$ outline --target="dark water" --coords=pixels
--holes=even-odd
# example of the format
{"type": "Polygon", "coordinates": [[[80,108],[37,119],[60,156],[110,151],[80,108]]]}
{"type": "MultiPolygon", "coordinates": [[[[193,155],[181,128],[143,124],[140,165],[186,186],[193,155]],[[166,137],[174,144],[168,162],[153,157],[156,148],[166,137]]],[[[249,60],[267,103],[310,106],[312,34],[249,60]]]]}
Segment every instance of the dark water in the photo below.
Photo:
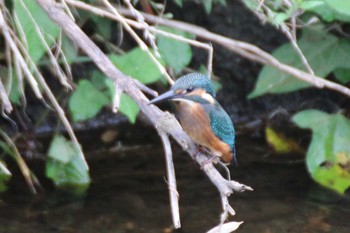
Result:
{"type": "MultiPolygon", "coordinates": [[[[159,144],[130,147],[122,147],[115,151],[105,150],[96,151],[88,155],[93,181],[87,195],[78,199],[47,188],[38,195],[31,195],[26,187],[11,187],[9,191],[0,198],[0,232],[8,233],[27,232],[128,232],[204,232],[218,224],[221,208],[219,196],[215,188],[198,167],[184,154],[178,151],[174,156],[180,200],[182,226],[180,230],[171,230],[171,219],[165,175],[165,166],[162,149],[159,144]]],[[[250,139],[239,139],[239,167],[230,167],[234,179],[253,187],[256,191],[231,195],[230,201],[237,214],[229,220],[245,222],[237,232],[255,233],[314,232],[325,232],[346,233],[350,232],[350,201],[320,187],[312,182],[306,173],[304,165],[297,156],[283,157],[267,156],[267,149],[261,144],[250,139]]]]}

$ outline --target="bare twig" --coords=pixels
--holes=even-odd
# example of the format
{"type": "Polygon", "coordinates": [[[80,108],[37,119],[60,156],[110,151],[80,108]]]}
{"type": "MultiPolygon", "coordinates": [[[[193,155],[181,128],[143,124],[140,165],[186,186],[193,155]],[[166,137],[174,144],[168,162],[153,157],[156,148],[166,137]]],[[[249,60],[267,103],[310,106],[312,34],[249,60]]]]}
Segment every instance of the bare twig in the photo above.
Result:
{"type": "Polygon", "coordinates": [[[13,109],[10,101],[8,97],[5,89],[1,80],[2,80],[0,76],[0,100],[4,109],[7,113],[10,113],[13,109]]]}
{"type": "Polygon", "coordinates": [[[144,84],[138,80],[134,79],[134,81],[137,87],[144,92],[154,97],[157,97],[158,96],[158,92],[155,91],[151,89],[144,84]]]}
{"type": "Polygon", "coordinates": [[[158,46],[157,48],[155,37],[148,29],[149,25],[144,21],[144,18],[142,14],[134,8],[135,7],[131,4],[130,0],[124,0],[124,2],[137,20],[140,24],[144,25],[144,38],[148,40],[156,56],[160,58],[160,55],[158,51],[158,46]]]}
{"type": "Polygon", "coordinates": [[[166,162],[167,171],[167,175],[169,194],[171,207],[173,223],[176,230],[177,229],[181,227],[179,208],[179,195],[177,189],[175,171],[172,157],[172,153],[171,146],[168,136],[163,130],[159,129],[158,128],[158,132],[162,141],[165,152],[166,162]]]}
{"type": "Polygon", "coordinates": [[[114,82],[115,91],[113,99],[112,107],[112,111],[115,113],[117,113],[119,109],[121,97],[123,93],[123,90],[119,87],[117,83],[114,82]]]}
{"type": "Polygon", "coordinates": [[[11,155],[13,158],[17,163],[23,176],[24,176],[26,182],[32,193],[36,193],[36,188],[34,187],[40,187],[40,184],[35,176],[31,171],[27,165],[24,160],[21,156],[17,148],[14,143],[11,139],[6,133],[1,130],[0,129],[0,133],[2,137],[3,137],[7,144],[11,149],[11,155]]]}
{"type": "MultiPolygon", "coordinates": [[[[315,74],[307,59],[300,48],[296,40],[296,23],[295,19],[296,15],[292,15],[291,20],[292,30],[289,29],[286,24],[282,23],[283,24],[278,25],[280,30],[286,35],[295,51],[296,51],[302,62],[307,70],[311,75],[315,76],[315,74]]],[[[265,20],[268,21],[267,18],[272,16],[273,15],[270,9],[263,3],[261,3],[267,15],[265,20]]],[[[317,79],[314,79],[314,84],[316,87],[320,87],[320,85],[317,79]]],[[[292,4],[288,1],[284,1],[290,8],[292,4]]],[[[258,17],[263,17],[260,13],[258,17]]]]}
{"type": "Polygon", "coordinates": [[[125,20],[123,16],[118,12],[108,0],[102,0],[102,1],[106,6],[115,16],[119,18],[119,22],[122,24],[125,29],[135,40],[138,44],[140,48],[148,54],[153,62],[155,63],[160,71],[165,77],[170,84],[173,84],[174,82],[167,72],[166,71],[166,70],[156,58],[150,51],[147,46],[139,37],[133,30],[130,26],[125,20]]]}
{"type": "MultiPolygon", "coordinates": [[[[340,85],[336,83],[308,73],[296,68],[283,63],[278,60],[268,53],[256,46],[245,42],[236,40],[229,38],[223,36],[209,31],[201,27],[175,20],[166,19],[143,13],[143,15],[147,21],[155,24],[167,26],[179,29],[193,34],[199,37],[220,45],[236,53],[253,61],[259,62],[259,63],[272,66],[299,79],[319,88],[325,88],[333,90],[348,96],[350,96],[350,89],[344,86],[340,85]],[[317,80],[317,83],[314,81],[317,80]]],[[[128,10],[121,8],[117,10],[122,14],[128,16],[132,16],[128,10]]]]}

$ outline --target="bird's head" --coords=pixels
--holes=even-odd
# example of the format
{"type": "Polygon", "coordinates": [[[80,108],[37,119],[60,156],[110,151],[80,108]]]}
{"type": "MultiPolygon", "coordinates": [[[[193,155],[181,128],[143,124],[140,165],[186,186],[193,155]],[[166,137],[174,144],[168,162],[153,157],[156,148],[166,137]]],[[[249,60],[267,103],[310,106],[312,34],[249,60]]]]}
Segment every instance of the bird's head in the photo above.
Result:
{"type": "Polygon", "coordinates": [[[215,94],[214,89],[212,83],[209,78],[204,75],[197,73],[192,73],[181,77],[176,81],[169,91],[166,92],[150,101],[150,104],[158,103],[166,100],[181,101],[185,102],[210,103],[215,103],[215,94]]]}

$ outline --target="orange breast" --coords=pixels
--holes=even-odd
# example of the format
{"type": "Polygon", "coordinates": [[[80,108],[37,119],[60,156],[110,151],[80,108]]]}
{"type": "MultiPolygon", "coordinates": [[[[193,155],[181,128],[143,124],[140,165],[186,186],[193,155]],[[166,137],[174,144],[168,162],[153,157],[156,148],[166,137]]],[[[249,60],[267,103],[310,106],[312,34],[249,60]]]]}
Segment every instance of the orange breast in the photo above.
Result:
{"type": "Polygon", "coordinates": [[[207,115],[201,107],[200,104],[195,103],[191,104],[183,102],[179,102],[176,106],[178,118],[183,129],[196,143],[207,148],[214,154],[221,157],[224,162],[230,163],[232,159],[233,155],[229,145],[221,141],[213,132],[210,125],[210,121],[207,115]]]}

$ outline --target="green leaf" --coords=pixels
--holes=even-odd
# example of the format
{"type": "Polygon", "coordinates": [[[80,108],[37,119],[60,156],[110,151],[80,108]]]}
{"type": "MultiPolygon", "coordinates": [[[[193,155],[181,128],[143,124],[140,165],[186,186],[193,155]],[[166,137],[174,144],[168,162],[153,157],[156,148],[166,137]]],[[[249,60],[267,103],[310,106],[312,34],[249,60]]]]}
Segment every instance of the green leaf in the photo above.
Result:
{"type": "Polygon", "coordinates": [[[66,190],[72,192],[76,194],[80,194],[86,191],[90,183],[90,178],[89,173],[86,167],[84,162],[75,147],[72,141],[67,141],[63,136],[57,135],[51,143],[48,154],[48,157],[46,161],[46,176],[51,179],[58,188],[66,190]]]}
{"type": "MultiPolygon", "coordinates": [[[[307,59],[310,65],[318,76],[325,77],[337,68],[350,68],[350,63],[348,62],[350,59],[350,42],[344,39],[340,39],[332,35],[321,32],[314,31],[310,32],[305,30],[302,37],[298,42],[299,46],[307,59]]],[[[260,73],[255,88],[252,93],[249,94],[248,98],[252,98],[269,93],[282,93],[294,91],[311,86],[309,84],[293,77],[270,66],[265,66],[260,73]]],[[[305,70],[305,67],[300,58],[290,44],[283,45],[275,51],[274,50],[273,56],[282,62],[300,69],[305,70]]]]}
{"type": "Polygon", "coordinates": [[[339,68],[334,71],[334,74],[337,79],[338,80],[343,84],[345,84],[349,82],[350,82],[350,69],[344,68],[339,68]]]}
{"type": "Polygon", "coordinates": [[[11,178],[12,174],[11,173],[7,168],[5,164],[1,159],[0,162],[0,193],[6,191],[7,189],[7,184],[6,186],[7,181],[11,178]]]}
{"type": "Polygon", "coordinates": [[[317,168],[312,177],[322,185],[338,192],[339,193],[344,193],[350,186],[350,173],[345,171],[344,170],[341,166],[337,165],[332,165],[334,166],[326,167],[321,167],[317,168]]]}
{"type": "Polygon", "coordinates": [[[328,22],[332,22],[336,20],[344,21],[346,22],[350,22],[350,16],[345,14],[342,14],[330,7],[322,0],[314,0],[312,1],[304,1],[300,4],[300,8],[306,11],[312,12],[320,16],[324,21],[328,22]]]}
{"type": "Polygon", "coordinates": [[[325,3],[336,11],[342,14],[349,15],[350,15],[350,1],[344,0],[324,0],[325,3]]]}
{"type": "Polygon", "coordinates": [[[182,7],[183,5],[183,0],[174,0],[174,1],[178,6],[182,7]]]}
{"type": "Polygon", "coordinates": [[[202,5],[203,3],[206,13],[209,14],[211,12],[212,8],[213,0],[202,0],[202,5]]]}
{"type": "Polygon", "coordinates": [[[67,36],[63,35],[62,38],[62,48],[63,54],[64,54],[68,64],[72,64],[74,62],[79,62],[80,57],[79,56],[77,48],[70,40],[67,36]]]}
{"type": "Polygon", "coordinates": [[[43,44],[38,34],[34,24],[28,12],[30,12],[32,16],[42,31],[44,35],[46,41],[49,47],[53,45],[55,40],[59,34],[59,27],[54,23],[50,19],[47,15],[38,5],[35,1],[29,0],[25,0],[21,1],[14,1],[14,10],[17,16],[25,35],[28,48],[29,54],[35,64],[39,61],[42,56],[46,53],[46,48],[43,44]],[[22,1],[28,10],[28,11],[25,8],[21,3],[22,1]]]}
{"type": "Polygon", "coordinates": [[[145,84],[149,84],[158,81],[162,76],[162,75],[158,68],[147,53],[139,48],[136,48],[121,56],[114,55],[110,56],[111,61],[124,73],[131,76],[133,78],[137,79],[145,84]]]}
{"type": "MultiPolygon", "coordinates": [[[[166,63],[168,65],[174,69],[177,74],[183,69],[191,62],[192,56],[192,51],[190,45],[186,43],[174,40],[175,39],[165,37],[157,34],[157,43],[160,53],[162,57],[166,63]]],[[[165,27],[158,27],[162,30],[174,34],[182,36],[186,38],[192,38],[191,34],[176,29],[165,27]]]]}
{"type": "Polygon", "coordinates": [[[131,123],[135,123],[136,121],[137,116],[140,110],[138,106],[130,97],[125,94],[122,94],[120,102],[120,106],[119,109],[128,119],[131,123]]]}
{"type": "Polygon", "coordinates": [[[89,14],[89,18],[95,23],[97,30],[102,36],[105,39],[111,39],[112,31],[112,23],[114,23],[113,21],[106,18],[101,17],[96,15],[93,15],[89,14]]]}
{"type": "Polygon", "coordinates": [[[313,178],[319,183],[342,193],[348,188],[350,187],[350,150],[349,144],[350,132],[350,120],[339,113],[335,114],[329,114],[316,110],[307,110],[297,114],[293,117],[293,121],[301,128],[308,128],[312,130],[312,139],[307,152],[307,168],[313,178]]]}
{"type": "Polygon", "coordinates": [[[80,80],[78,84],[77,88],[73,93],[69,100],[69,108],[72,115],[74,121],[80,121],[92,118],[100,111],[102,107],[106,105],[110,102],[107,96],[94,87],[90,81],[86,80],[80,80]]]}
{"type": "Polygon", "coordinates": [[[64,164],[67,164],[74,156],[77,152],[75,146],[72,142],[67,141],[62,135],[56,135],[53,139],[50,146],[48,153],[48,157],[52,158],[64,164]]]}
{"type": "MultiPolygon", "coordinates": [[[[114,92],[110,92],[109,89],[107,82],[110,82],[110,86],[111,85],[114,87],[113,81],[108,78],[101,72],[97,70],[95,70],[92,75],[91,79],[91,83],[92,83],[94,87],[100,91],[108,91],[108,96],[112,97],[113,94],[114,96],[114,92]]],[[[112,99],[111,100],[112,102],[112,99]]]]}
{"type": "MultiPolygon", "coordinates": [[[[110,103],[112,103],[114,98],[115,91],[115,87],[113,81],[105,77],[105,75],[98,71],[97,71],[93,73],[92,78],[92,82],[96,88],[103,92],[106,96],[108,96],[110,103]]],[[[138,115],[140,111],[140,109],[136,103],[128,96],[124,94],[122,94],[120,102],[119,111],[125,115],[128,119],[130,123],[135,123],[138,115]]]]}

